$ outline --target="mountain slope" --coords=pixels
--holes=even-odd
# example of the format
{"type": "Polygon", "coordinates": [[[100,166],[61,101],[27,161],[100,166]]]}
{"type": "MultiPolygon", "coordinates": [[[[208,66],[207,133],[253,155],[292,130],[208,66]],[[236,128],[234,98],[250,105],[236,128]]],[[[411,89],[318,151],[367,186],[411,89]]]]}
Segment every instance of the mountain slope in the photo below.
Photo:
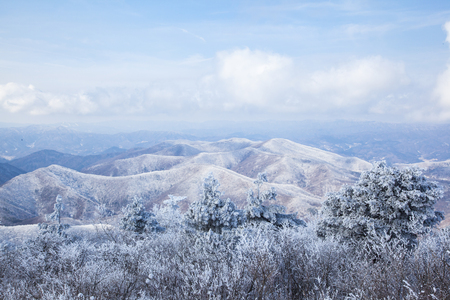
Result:
{"type": "MultiPolygon", "coordinates": [[[[159,204],[171,194],[189,197],[182,205],[182,209],[187,209],[189,203],[198,199],[201,192],[202,181],[211,171],[221,183],[221,190],[239,206],[244,207],[247,190],[253,187],[254,178],[261,172],[266,172],[270,182],[264,188],[274,186],[278,192],[278,203],[286,206],[289,211],[298,211],[300,216],[304,216],[309,208],[319,208],[327,192],[337,191],[345,184],[351,184],[357,180],[361,172],[370,168],[372,164],[357,158],[343,157],[333,153],[298,144],[285,139],[274,139],[263,142],[235,138],[216,142],[192,141],[185,140],[167,141],[145,149],[133,149],[113,157],[102,160],[80,172],[56,165],[52,165],[15,177],[0,188],[0,219],[6,224],[36,223],[43,220],[43,216],[51,211],[57,194],[62,194],[66,207],[64,218],[74,222],[89,223],[99,216],[97,206],[104,203],[107,209],[119,215],[122,207],[135,195],[143,198],[147,209],[151,209],[154,204],[159,204]]],[[[441,164],[435,164],[441,169],[433,169],[442,182],[450,172],[441,164]]],[[[74,156],[55,153],[55,159],[64,162],[74,162],[74,156]]]]}
{"type": "Polygon", "coordinates": [[[0,163],[0,186],[4,184],[6,182],[15,177],[24,173],[25,173],[25,171],[18,168],[7,163],[0,163]]]}
{"type": "MultiPolygon", "coordinates": [[[[182,205],[185,210],[189,202],[197,200],[201,191],[202,179],[212,172],[222,184],[221,190],[237,204],[242,207],[245,203],[247,189],[252,187],[253,179],[244,176],[227,169],[211,165],[189,164],[184,166],[164,171],[158,171],[129,176],[110,177],[80,173],[69,169],[54,165],[25,174],[16,177],[0,188],[0,216],[4,224],[12,224],[35,223],[43,220],[43,216],[51,211],[57,194],[63,195],[65,208],[63,217],[82,222],[90,222],[99,215],[95,206],[99,204],[105,204],[108,209],[119,214],[121,209],[135,195],[143,198],[145,205],[149,210],[155,204],[159,204],[170,194],[188,196],[187,202],[182,205]]],[[[266,187],[274,186],[279,194],[279,201],[288,207],[288,211],[299,211],[303,216],[308,208],[320,206],[320,198],[309,193],[295,186],[286,184],[271,184],[266,187]]]]}
{"type": "Polygon", "coordinates": [[[126,176],[162,170],[167,170],[180,163],[186,160],[182,157],[147,154],[143,154],[134,158],[118,159],[112,160],[83,169],[83,172],[89,174],[94,174],[106,176],[126,176]]]}
{"type": "MultiPolygon", "coordinates": [[[[163,165],[165,169],[192,164],[200,164],[213,165],[232,170],[247,177],[254,178],[261,172],[266,172],[273,183],[284,184],[293,184],[318,196],[324,196],[327,192],[334,191],[344,184],[354,182],[358,177],[360,172],[369,169],[371,165],[365,161],[355,158],[345,158],[333,153],[298,144],[284,139],[273,139],[266,142],[255,142],[243,139],[230,139],[217,142],[177,141],[166,142],[162,145],[157,145],[149,149],[173,148],[179,145],[187,145],[200,151],[197,155],[174,159],[176,157],[152,155],[142,155],[121,160],[121,156],[83,170],[87,173],[108,176],[116,176],[133,175],[155,170],[156,161],[160,160],[159,165],[163,165]]],[[[141,150],[141,154],[152,150],[141,150]]]]}

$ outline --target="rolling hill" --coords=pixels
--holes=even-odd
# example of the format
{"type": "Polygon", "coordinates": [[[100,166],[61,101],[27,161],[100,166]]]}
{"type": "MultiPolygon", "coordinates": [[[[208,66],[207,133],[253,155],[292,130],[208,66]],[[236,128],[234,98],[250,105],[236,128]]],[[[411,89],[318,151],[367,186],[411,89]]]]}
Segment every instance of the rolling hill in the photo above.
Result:
{"type": "Polygon", "coordinates": [[[370,168],[370,164],[357,158],[347,158],[325,151],[302,145],[283,139],[275,139],[264,142],[255,142],[244,139],[230,139],[217,142],[171,141],[155,147],[138,151],[154,153],[140,155],[125,153],[88,168],[83,173],[56,165],[52,165],[15,177],[0,188],[0,217],[4,224],[23,224],[41,222],[45,214],[51,212],[57,194],[62,194],[65,203],[64,218],[74,223],[89,223],[99,216],[97,206],[102,203],[112,212],[119,214],[121,209],[135,195],[142,197],[147,208],[151,209],[154,204],[159,204],[171,194],[187,196],[187,200],[182,204],[182,209],[186,209],[189,203],[198,199],[203,178],[212,172],[222,185],[221,190],[239,206],[244,207],[248,189],[253,187],[254,178],[258,172],[266,171],[270,182],[264,188],[274,186],[277,190],[279,204],[285,205],[290,212],[297,211],[301,217],[306,217],[308,208],[319,208],[325,192],[338,190],[342,184],[355,182],[361,171],[370,168]],[[189,149],[189,151],[173,151],[169,149],[189,149]]]}
{"type": "Polygon", "coordinates": [[[321,197],[327,192],[337,190],[342,184],[354,182],[358,177],[360,172],[370,168],[370,164],[357,158],[346,158],[333,153],[295,143],[285,139],[274,139],[264,142],[256,142],[244,139],[238,139],[234,138],[217,142],[181,141],[166,142],[162,145],[154,146],[160,148],[165,147],[169,149],[179,146],[189,147],[197,150],[198,155],[178,157],[165,155],[147,154],[124,159],[120,156],[82,170],[86,173],[107,176],[124,176],[140,174],[152,170],[158,170],[178,167],[191,164],[212,165],[228,169],[250,178],[255,178],[258,173],[266,172],[273,183],[292,184],[321,197]]]}

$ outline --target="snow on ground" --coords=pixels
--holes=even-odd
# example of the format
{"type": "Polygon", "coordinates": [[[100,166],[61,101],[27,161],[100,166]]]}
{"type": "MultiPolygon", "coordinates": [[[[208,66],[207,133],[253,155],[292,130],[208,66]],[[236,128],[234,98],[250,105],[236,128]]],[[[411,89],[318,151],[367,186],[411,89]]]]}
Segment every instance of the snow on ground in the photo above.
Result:
{"type": "MultiPolygon", "coordinates": [[[[0,226],[0,244],[5,242],[17,245],[21,244],[25,241],[29,239],[35,238],[39,233],[39,229],[37,223],[32,225],[3,226],[0,226]]],[[[107,231],[113,228],[113,226],[105,224],[90,224],[86,225],[78,225],[72,226],[65,231],[70,235],[77,236],[81,237],[88,234],[90,235],[93,233],[98,232],[99,234],[103,234],[107,231]]]]}

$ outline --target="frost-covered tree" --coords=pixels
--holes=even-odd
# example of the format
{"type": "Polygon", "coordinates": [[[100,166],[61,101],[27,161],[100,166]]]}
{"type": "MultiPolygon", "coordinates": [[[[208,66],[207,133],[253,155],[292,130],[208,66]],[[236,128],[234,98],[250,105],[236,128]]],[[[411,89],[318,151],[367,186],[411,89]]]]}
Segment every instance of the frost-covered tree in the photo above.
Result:
{"type": "Polygon", "coordinates": [[[279,226],[287,225],[288,226],[306,226],[306,224],[303,220],[297,219],[297,214],[285,214],[286,208],[281,205],[272,205],[266,206],[262,204],[265,201],[276,200],[277,193],[274,187],[265,191],[261,191],[262,184],[268,181],[266,173],[258,173],[257,178],[254,182],[256,186],[256,196],[252,189],[249,190],[247,196],[247,206],[245,210],[247,222],[255,224],[263,222],[269,222],[274,225],[279,226]]]}
{"type": "Polygon", "coordinates": [[[220,234],[224,230],[228,230],[240,226],[244,221],[243,211],[237,209],[236,205],[229,199],[225,200],[220,199],[221,193],[218,189],[220,185],[218,181],[211,174],[204,179],[203,186],[202,198],[198,201],[192,203],[185,215],[186,223],[198,230],[206,232],[210,230],[220,234]]]}
{"type": "Polygon", "coordinates": [[[120,224],[121,229],[130,231],[141,234],[145,231],[155,232],[159,232],[164,230],[164,228],[160,227],[158,223],[155,219],[153,214],[146,211],[142,202],[142,199],[134,196],[132,203],[128,204],[122,211],[124,215],[121,219],[120,224]]]}
{"type": "Polygon", "coordinates": [[[96,206],[100,218],[106,218],[111,216],[115,213],[114,212],[107,208],[105,203],[103,203],[96,206]]]}
{"type": "Polygon", "coordinates": [[[164,227],[168,229],[179,229],[183,222],[183,216],[180,212],[178,203],[187,198],[183,196],[178,196],[168,195],[169,199],[163,201],[164,206],[160,206],[156,205],[153,207],[153,211],[158,222],[164,227]]]}
{"type": "Polygon", "coordinates": [[[327,198],[322,207],[321,214],[323,218],[318,225],[317,234],[322,237],[329,236],[334,236],[342,240],[355,240],[374,241],[381,238],[388,241],[395,240],[404,240],[410,247],[416,243],[417,236],[427,232],[444,218],[443,213],[434,210],[434,205],[442,196],[442,190],[433,182],[428,182],[419,169],[413,168],[400,169],[393,167],[388,167],[385,162],[375,162],[371,170],[362,173],[358,182],[352,186],[345,186],[338,192],[328,194],[327,198]]]}
{"type": "Polygon", "coordinates": [[[62,196],[58,194],[56,198],[56,201],[54,205],[54,210],[51,214],[47,215],[46,216],[46,220],[49,221],[55,221],[59,224],[61,224],[61,213],[64,209],[64,206],[62,202],[62,196]]]}
{"type": "Polygon", "coordinates": [[[55,234],[66,237],[65,230],[71,227],[67,224],[61,224],[61,214],[64,208],[64,206],[62,202],[62,196],[58,194],[56,198],[56,201],[54,205],[54,211],[50,214],[46,215],[46,220],[51,222],[52,221],[58,222],[55,224],[39,223],[38,225],[41,234],[46,234],[48,233],[55,234]]]}

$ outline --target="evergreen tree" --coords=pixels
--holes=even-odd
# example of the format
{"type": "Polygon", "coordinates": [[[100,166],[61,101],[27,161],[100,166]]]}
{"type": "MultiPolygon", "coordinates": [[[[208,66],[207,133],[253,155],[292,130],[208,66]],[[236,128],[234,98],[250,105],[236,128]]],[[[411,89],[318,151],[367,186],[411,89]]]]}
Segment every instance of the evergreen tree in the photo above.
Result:
{"type": "Polygon", "coordinates": [[[318,225],[317,234],[322,237],[334,236],[342,240],[361,240],[370,241],[380,237],[389,240],[404,240],[410,247],[416,243],[417,236],[427,232],[444,218],[443,213],[434,211],[434,205],[442,196],[442,190],[433,182],[428,182],[419,169],[412,168],[400,169],[393,167],[388,167],[385,162],[376,162],[370,171],[362,173],[358,182],[352,186],[345,186],[338,192],[329,194],[323,205],[321,212],[323,219],[318,225]]]}
{"type": "Polygon", "coordinates": [[[277,194],[275,188],[271,187],[271,189],[265,191],[261,191],[261,186],[268,181],[266,173],[258,173],[257,178],[254,182],[257,187],[256,196],[251,188],[248,192],[247,199],[247,206],[245,210],[247,222],[255,224],[263,222],[269,222],[274,225],[279,226],[287,225],[288,226],[306,226],[306,224],[303,220],[297,219],[296,214],[285,214],[286,207],[279,205],[274,205],[266,206],[262,204],[265,201],[276,201],[277,194]]]}
{"type": "Polygon", "coordinates": [[[58,224],[61,224],[61,213],[64,208],[64,206],[62,202],[62,196],[58,194],[56,198],[56,201],[54,205],[54,210],[51,214],[47,215],[46,216],[46,220],[49,221],[57,221],[58,224]]]}
{"type": "Polygon", "coordinates": [[[120,228],[126,230],[141,234],[145,231],[152,231],[159,232],[164,230],[164,228],[160,227],[155,219],[153,214],[146,211],[142,202],[142,199],[134,196],[132,203],[129,204],[122,210],[124,215],[120,222],[120,228]]]}
{"type": "Polygon", "coordinates": [[[228,230],[240,226],[244,221],[243,211],[237,209],[236,205],[230,199],[224,200],[220,199],[221,193],[218,189],[220,185],[218,181],[211,174],[203,180],[203,188],[202,199],[191,204],[185,215],[185,219],[187,224],[201,231],[207,231],[211,230],[217,233],[221,233],[224,230],[228,230]]]}
{"type": "Polygon", "coordinates": [[[62,196],[58,194],[56,198],[56,201],[54,205],[54,211],[50,214],[46,215],[46,220],[49,221],[55,221],[58,223],[56,224],[39,223],[38,225],[41,234],[46,234],[48,233],[60,235],[60,236],[65,237],[67,236],[65,232],[65,230],[71,227],[67,224],[61,224],[61,214],[64,208],[64,206],[62,202],[62,196]]]}

